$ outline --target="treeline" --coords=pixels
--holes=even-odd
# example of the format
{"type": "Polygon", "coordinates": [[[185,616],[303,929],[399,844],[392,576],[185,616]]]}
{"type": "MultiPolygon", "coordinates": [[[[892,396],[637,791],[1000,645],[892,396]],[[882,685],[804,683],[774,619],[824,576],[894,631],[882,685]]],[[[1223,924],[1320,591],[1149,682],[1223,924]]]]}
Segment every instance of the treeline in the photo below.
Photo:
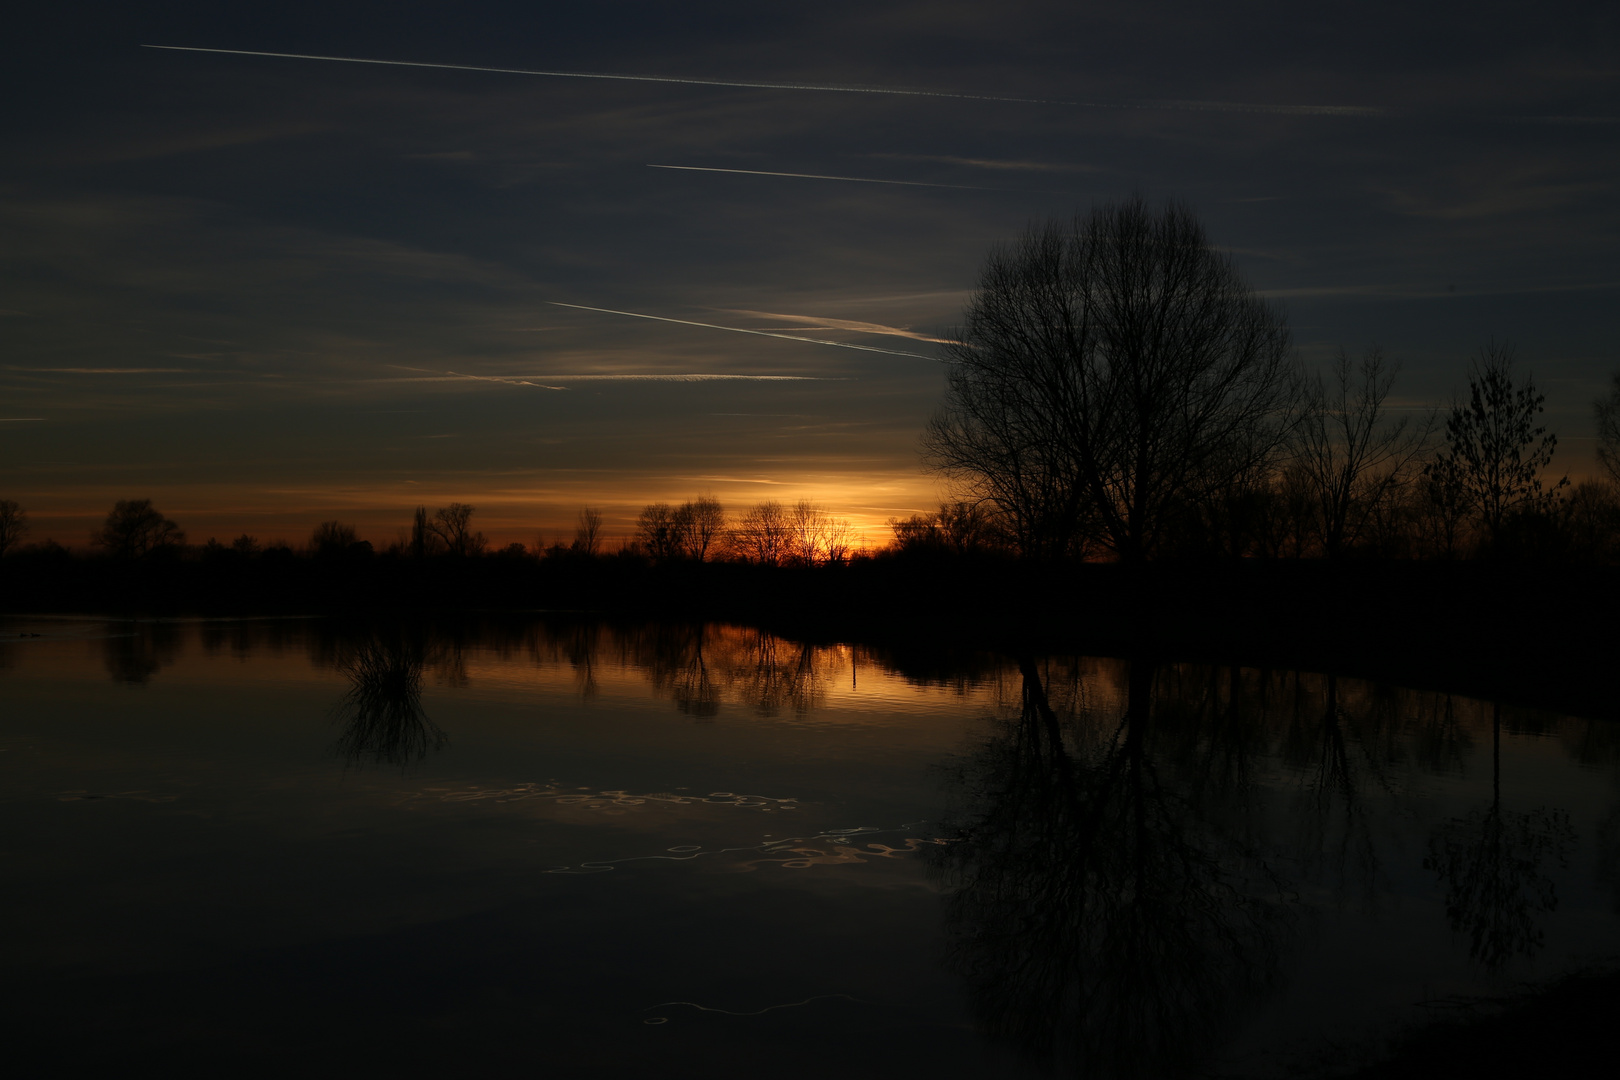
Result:
{"type": "Polygon", "coordinates": [[[1047,564],[1105,559],[1130,564],[1201,557],[1442,559],[1497,558],[1614,560],[1620,471],[1620,374],[1608,396],[1595,403],[1600,459],[1608,477],[1574,487],[1549,473],[1557,439],[1540,421],[1545,401],[1530,379],[1517,380],[1511,344],[1491,342],[1473,361],[1467,395],[1446,410],[1398,407],[1391,394],[1398,368],[1375,349],[1357,362],[1344,353],[1321,375],[1308,379],[1297,363],[1284,313],[1248,286],[1230,257],[1213,246],[1190,208],[1173,201],[1155,209],[1139,197],[1036,226],[991,252],[947,354],[946,394],[923,439],[927,462],[954,485],[959,499],[941,513],[898,524],[902,543],[943,548],[989,544],[1047,564]]]}
{"type": "Polygon", "coordinates": [[[1548,475],[1558,438],[1538,420],[1546,400],[1530,378],[1516,379],[1512,346],[1494,343],[1481,350],[1471,367],[1467,396],[1446,409],[1418,407],[1395,413],[1389,404],[1398,369],[1376,348],[1357,361],[1341,353],[1330,369],[1298,390],[1296,399],[1279,403],[1283,419],[1253,463],[1201,484],[1184,473],[1166,498],[1157,492],[1137,503],[1156,502],[1147,525],[1123,542],[1114,524],[1122,517],[1108,492],[1047,467],[1034,483],[1004,462],[982,459],[971,469],[944,463],[970,497],[947,501],[937,511],[890,522],[898,550],[941,553],[995,552],[1062,562],[1125,559],[1206,560],[1211,558],[1564,561],[1611,564],[1620,562],[1620,372],[1606,395],[1592,403],[1599,432],[1597,458],[1604,475],[1577,483],[1548,475]]]}
{"type": "MultiPolygon", "coordinates": [[[[754,505],[733,520],[717,498],[702,496],[678,505],[650,503],[638,514],[631,537],[609,550],[601,510],[586,507],[578,513],[572,541],[513,543],[495,549],[473,523],[476,507],[459,501],[434,510],[418,506],[410,525],[395,542],[380,547],[359,537],[357,526],[337,520],[321,521],[298,549],[282,540],[266,544],[246,533],[226,543],[211,537],[201,545],[188,545],[186,532],[146,499],[119,500],[89,539],[92,554],[118,562],[179,560],[230,563],[300,559],[354,562],[371,558],[398,560],[465,560],[491,557],[508,560],[572,560],[605,558],[656,563],[729,561],[765,566],[816,566],[845,563],[860,554],[852,523],[805,499],[789,506],[773,500],[754,505]]],[[[0,556],[11,550],[36,559],[71,558],[73,553],[53,540],[24,547],[19,542],[29,529],[27,514],[14,500],[0,500],[0,556]]]]}

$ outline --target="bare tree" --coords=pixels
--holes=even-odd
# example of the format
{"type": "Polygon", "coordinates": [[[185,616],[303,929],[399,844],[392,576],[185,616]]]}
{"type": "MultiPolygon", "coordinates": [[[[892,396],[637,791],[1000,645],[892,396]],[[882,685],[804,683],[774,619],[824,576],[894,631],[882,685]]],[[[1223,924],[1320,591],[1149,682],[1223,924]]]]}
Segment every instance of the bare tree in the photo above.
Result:
{"type": "Polygon", "coordinates": [[[779,502],[772,500],[754,506],[745,513],[731,532],[730,545],[734,554],[745,560],[767,565],[781,565],[792,553],[792,526],[788,513],[779,502]]]}
{"type": "Polygon", "coordinates": [[[166,518],[152,506],[151,499],[117,501],[105,520],[103,526],[91,534],[91,542],[118,557],[138,557],[157,550],[184,545],[185,535],[174,521],[166,518]]]}
{"type": "Polygon", "coordinates": [[[437,509],[427,525],[428,530],[442,543],[449,554],[463,557],[481,554],[488,542],[481,532],[471,530],[470,520],[475,510],[473,506],[453,501],[449,506],[437,509]]]}
{"type": "Polygon", "coordinates": [[[1534,420],[1544,409],[1545,395],[1538,393],[1528,375],[1522,385],[1515,385],[1513,374],[1514,348],[1510,342],[1493,342],[1482,348],[1472,363],[1468,402],[1454,402],[1445,426],[1445,447],[1425,471],[1432,482],[1454,490],[1478,516],[1489,538],[1496,539],[1510,515],[1549,511],[1569,480],[1562,478],[1548,491],[1540,480],[1556,448],[1557,438],[1534,420]]]}
{"type": "Polygon", "coordinates": [[[696,499],[686,503],[680,508],[686,554],[697,561],[705,561],[726,533],[726,517],[721,503],[711,496],[701,496],[696,499]]]}
{"type": "Polygon", "coordinates": [[[17,544],[23,534],[28,531],[29,525],[26,513],[15,500],[0,500],[0,556],[17,544]]]}
{"type": "Polygon", "coordinates": [[[824,560],[824,535],[827,528],[829,516],[825,509],[806,500],[799,500],[789,513],[790,535],[790,558],[795,562],[810,566],[824,560]]]}
{"type": "Polygon", "coordinates": [[[637,519],[637,535],[648,555],[659,561],[666,561],[682,554],[685,546],[685,534],[688,524],[681,513],[666,503],[654,503],[644,507],[637,519]]]}
{"type": "Polygon", "coordinates": [[[1032,228],[1010,246],[992,251],[948,357],[946,401],[923,438],[928,463],[962,483],[972,499],[996,506],[1026,554],[1062,556],[1090,529],[1122,560],[1151,557],[1179,506],[1202,499],[1273,460],[1291,427],[1299,386],[1282,315],[1250,291],[1229,259],[1213,250],[1191,209],[1174,202],[1155,212],[1139,197],[1097,208],[1088,216],[1032,228]]]}
{"type": "Polygon", "coordinates": [[[1315,504],[1316,529],[1325,554],[1335,558],[1356,544],[1383,504],[1403,488],[1428,445],[1436,417],[1433,409],[1413,423],[1413,417],[1389,418],[1385,403],[1399,370],[1375,345],[1356,363],[1342,348],[1329,368],[1327,380],[1318,375],[1310,389],[1298,432],[1298,456],[1304,479],[1315,504]]]}
{"type": "Polygon", "coordinates": [[[937,517],[943,540],[958,553],[993,548],[998,544],[998,528],[993,516],[983,504],[965,500],[941,502],[937,517]]]}
{"type": "Polygon", "coordinates": [[[1597,427],[1597,458],[1608,474],[1611,481],[1620,485],[1620,371],[1615,371],[1607,396],[1594,401],[1594,411],[1597,427]]]}
{"type": "Polygon", "coordinates": [[[599,509],[586,507],[580,510],[577,518],[573,550],[587,556],[594,556],[598,553],[603,519],[599,509]]]}

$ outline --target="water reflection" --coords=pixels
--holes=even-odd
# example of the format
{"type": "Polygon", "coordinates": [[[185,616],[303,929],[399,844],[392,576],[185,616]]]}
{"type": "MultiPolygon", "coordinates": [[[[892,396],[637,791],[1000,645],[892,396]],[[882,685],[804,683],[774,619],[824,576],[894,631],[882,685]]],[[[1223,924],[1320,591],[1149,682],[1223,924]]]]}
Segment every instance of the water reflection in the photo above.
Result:
{"type": "MultiPolygon", "coordinates": [[[[1266,990],[1277,974],[1282,936],[1291,921],[1285,884],[1255,853],[1243,833],[1243,784],[1225,784],[1225,806],[1176,781],[1175,743],[1186,744],[1186,723],[1156,727],[1153,704],[1154,667],[1143,661],[1129,664],[1122,710],[1096,698],[1073,670],[1057,701],[1033,661],[1020,663],[1020,706],[972,756],[956,779],[964,803],[933,861],[946,889],[951,964],[967,981],[973,1007],[988,1034],[1068,1072],[1118,1076],[1151,1075],[1198,1060],[1219,1038],[1223,1022],[1240,1003],[1266,990]]],[[[1229,778],[1242,772],[1241,753],[1226,755],[1229,778]]]]}
{"type": "Polygon", "coordinates": [[[1492,799],[1487,809],[1443,822],[1431,835],[1425,867],[1435,872],[1444,886],[1446,914],[1454,931],[1468,935],[1471,958],[1493,973],[1516,955],[1532,955],[1541,948],[1545,938],[1536,916],[1556,911],[1558,900],[1555,884],[1548,872],[1550,865],[1567,866],[1567,849],[1573,838],[1567,811],[1541,808],[1528,812],[1506,812],[1501,801],[1501,708],[1497,703],[1492,708],[1492,799]]]}
{"type": "MultiPolygon", "coordinates": [[[[343,725],[333,751],[352,766],[368,762],[405,767],[424,758],[430,752],[444,749],[448,736],[429,719],[421,704],[422,673],[429,653],[421,637],[397,633],[376,633],[349,643],[336,665],[351,680],[351,686],[334,710],[343,725]]],[[[457,662],[460,652],[450,651],[444,665],[452,675],[465,672],[457,662]]]]}
{"type": "Polygon", "coordinates": [[[181,650],[182,628],[170,622],[135,622],[124,632],[120,628],[103,639],[102,650],[105,669],[113,681],[133,685],[145,685],[158,672],[175,662],[181,650]]]}

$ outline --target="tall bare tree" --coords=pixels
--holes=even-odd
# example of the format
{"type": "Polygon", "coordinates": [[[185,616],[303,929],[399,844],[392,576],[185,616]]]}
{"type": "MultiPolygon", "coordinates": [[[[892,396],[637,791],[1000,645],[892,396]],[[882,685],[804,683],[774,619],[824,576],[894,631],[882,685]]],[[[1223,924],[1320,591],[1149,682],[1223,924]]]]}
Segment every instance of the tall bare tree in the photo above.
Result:
{"type": "Polygon", "coordinates": [[[1086,531],[1093,529],[1118,558],[1133,562],[1153,555],[1179,506],[1208,497],[1273,460],[1292,425],[1299,387],[1284,317],[1249,289],[1230,260],[1213,249],[1192,210],[1173,202],[1156,211],[1140,197],[1096,208],[1088,215],[1031,228],[1012,244],[992,251],[948,356],[946,400],[923,438],[928,463],[957,480],[975,500],[992,503],[1009,523],[1026,554],[1067,555],[1086,531]]]}
{"type": "Polygon", "coordinates": [[[1310,388],[1298,431],[1298,459],[1315,506],[1316,528],[1324,553],[1335,558],[1357,542],[1382,505],[1408,482],[1432,435],[1435,419],[1433,409],[1418,417],[1391,418],[1385,405],[1399,370],[1375,345],[1357,362],[1341,349],[1323,377],[1319,374],[1310,388]]]}
{"type": "Polygon", "coordinates": [[[428,523],[428,529],[442,543],[449,554],[463,557],[481,554],[488,542],[482,533],[472,530],[470,523],[475,507],[454,501],[449,506],[437,509],[428,523]]]}
{"type": "Polygon", "coordinates": [[[589,556],[595,556],[599,550],[603,518],[600,510],[588,507],[580,510],[577,518],[573,548],[577,552],[589,556]]]}
{"type": "Polygon", "coordinates": [[[26,513],[16,500],[0,500],[0,555],[4,555],[6,551],[17,544],[23,534],[27,532],[29,525],[26,513]]]}
{"type": "Polygon", "coordinates": [[[686,555],[699,562],[706,561],[726,532],[726,518],[722,504],[711,496],[701,496],[696,499],[683,504],[679,511],[682,521],[686,555]]]}
{"type": "Polygon", "coordinates": [[[682,554],[685,542],[686,523],[677,509],[672,509],[669,504],[661,502],[644,506],[637,519],[637,535],[648,555],[659,561],[666,561],[682,554]]]}
{"type": "Polygon", "coordinates": [[[792,555],[792,524],[788,513],[779,502],[772,500],[751,507],[737,523],[730,534],[730,545],[734,554],[747,561],[768,565],[780,565],[792,555]]]}

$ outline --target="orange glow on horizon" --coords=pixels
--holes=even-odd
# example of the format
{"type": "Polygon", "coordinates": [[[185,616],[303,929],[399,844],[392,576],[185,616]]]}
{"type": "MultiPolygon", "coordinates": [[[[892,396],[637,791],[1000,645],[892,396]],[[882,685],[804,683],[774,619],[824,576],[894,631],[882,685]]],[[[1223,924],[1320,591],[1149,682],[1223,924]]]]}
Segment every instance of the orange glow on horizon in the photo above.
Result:
{"type": "Polygon", "coordinates": [[[343,485],[291,488],[245,487],[216,484],[146,484],[126,490],[110,487],[68,492],[17,492],[32,525],[24,542],[51,540],[70,548],[83,548],[117,499],[147,498],[186,532],[188,543],[200,544],[212,537],[224,542],[246,533],[265,543],[304,544],[317,523],[334,519],[355,526],[360,537],[380,549],[404,538],[417,505],[432,509],[460,501],[475,506],[474,524],[495,547],[571,541],[578,512],[588,506],[602,511],[604,544],[611,551],[634,537],[636,516],[645,505],[658,502],[677,504],[705,494],[719,499],[732,520],[754,505],[773,500],[789,506],[806,499],[853,526],[857,548],[882,548],[891,540],[887,520],[937,508],[943,493],[938,479],[920,472],[806,472],[768,476],[614,477],[605,484],[586,479],[528,484],[506,477],[480,477],[467,484],[401,482],[374,489],[343,485]]]}

